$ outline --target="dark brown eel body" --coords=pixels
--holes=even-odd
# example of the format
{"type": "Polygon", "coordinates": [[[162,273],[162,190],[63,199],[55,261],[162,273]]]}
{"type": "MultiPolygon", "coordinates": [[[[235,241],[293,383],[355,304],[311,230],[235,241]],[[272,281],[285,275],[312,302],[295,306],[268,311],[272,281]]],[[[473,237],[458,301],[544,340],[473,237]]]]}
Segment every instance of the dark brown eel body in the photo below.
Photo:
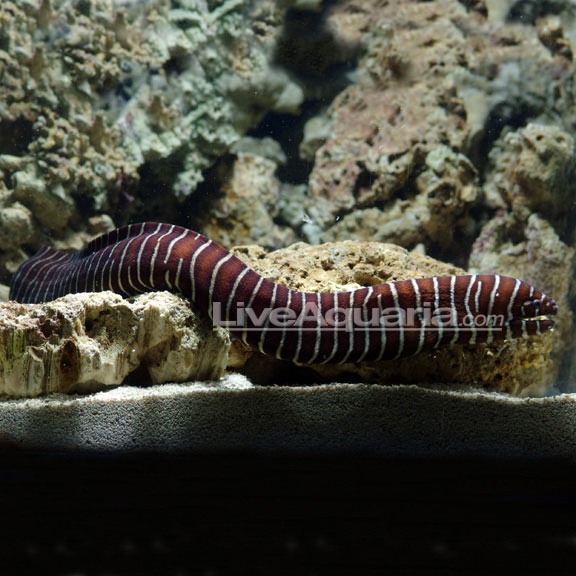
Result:
{"type": "Polygon", "coordinates": [[[77,253],[71,255],[45,246],[19,268],[12,281],[11,298],[22,303],[46,302],[70,293],[110,290],[126,296],[152,291],[170,290],[189,298],[199,309],[207,312],[215,323],[226,324],[232,334],[263,353],[301,364],[357,362],[399,358],[449,345],[499,342],[509,339],[542,334],[555,325],[548,317],[557,313],[555,301],[522,280],[498,275],[445,276],[384,283],[347,292],[333,293],[308,293],[292,290],[264,278],[222,247],[196,232],[169,224],[144,223],[126,226],[98,237],[77,253]]]}

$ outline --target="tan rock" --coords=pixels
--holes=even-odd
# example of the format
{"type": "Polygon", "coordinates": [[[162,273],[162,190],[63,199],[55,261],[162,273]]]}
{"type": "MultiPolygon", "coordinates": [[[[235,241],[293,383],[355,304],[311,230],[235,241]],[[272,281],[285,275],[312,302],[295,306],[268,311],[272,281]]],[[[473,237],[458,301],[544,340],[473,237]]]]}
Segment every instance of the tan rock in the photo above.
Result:
{"type": "Polygon", "coordinates": [[[473,271],[498,272],[512,276],[519,277],[537,286],[548,294],[553,295],[559,307],[560,312],[556,320],[556,328],[551,336],[552,344],[553,369],[548,373],[548,382],[554,382],[563,357],[572,345],[573,339],[573,316],[570,303],[571,280],[574,274],[574,249],[563,242],[549,223],[536,214],[532,214],[525,223],[519,223],[514,214],[502,214],[495,217],[486,224],[473,247],[470,259],[470,266],[473,271]]]}
{"type": "MultiPolygon", "coordinates": [[[[530,16],[518,26],[519,11],[508,3],[457,2],[452,0],[421,2],[362,0],[343,0],[329,13],[328,26],[340,40],[363,47],[355,71],[355,81],[338,94],[321,114],[323,133],[316,141],[314,165],[309,178],[309,195],[305,202],[306,212],[322,232],[307,236],[308,240],[336,241],[351,238],[375,239],[410,247],[422,242],[430,251],[463,264],[482,223],[489,216],[484,196],[492,192],[484,189],[486,157],[493,154],[494,143],[500,132],[518,126],[518,120],[527,117],[542,123],[571,126],[574,107],[570,95],[571,63],[540,38],[530,16]]],[[[572,139],[555,135],[553,127],[531,137],[529,126],[525,133],[524,151],[515,176],[530,209],[545,214],[563,204],[562,171],[570,161],[572,139]],[[540,164],[540,173],[531,171],[540,164]]],[[[551,26],[555,38],[563,34],[560,28],[551,26]]],[[[312,128],[318,118],[308,120],[312,128]]],[[[557,50],[570,48],[562,43],[557,50]]]]}
{"type": "Polygon", "coordinates": [[[569,133],[557,127],[538,124],[528,124],[525,128],[507,133],[497,141],[491,153],[486,174],[485,192],[492,207],[504,208],[512,212],[517,220],[526,222],[529,216],[536,212],[548,219],[562,235],[572,235],[574,211],[572,203],[574,177],[576,173],[576,157],[573,138],[569,133]]]}
{"type": "MultiPolygon", "coordinates": [[[[547,334],[539,338],[510,341],[502,345],[456,346],[393,361],[370,363],[297,367],[252,351],[237,341],[233,341],[229,365],[239,369],[254,381],[261,383],[295,383],[340,382],[449,384],[455,388],[472,385],[519,395],[542,394],[553,385],[560,360],[557,354],[555,365],[550,362],[552,336],[547,334]]],[[[350,290],[383,282],[439,275],[465,274],[463,270],[391,244],[346,241],[318,246],[311,246],[301,243],[267,254],[259,247],[238,248],[233,251],[258,272],[273,280],[297,290],[312,291],[327,291],[350,290]]]]}
{"type": "Polygon", "coordinates": [[[142,295],[130,301],[110,292],[92,294],[75,294],[42,305],[27,305],[11,302],[0,304],[0,393],[13,396],[30,397],[52,392],[86,392],[119,385],[132,373],[136,374],[139,382],[154,384],[171,381],[208,380],[218,379],[224,371],[229,343],[229,336],[224,330],[212,328],[208,319],[192,311],[188,303],[181,298],[165,292],[142,295]]]}
{"type": "Polygon", "coordinates": [[[275,175],[278,166],[275,161],[256,154],[240,152],[232,161],[228,160],[219,164],[220,180],[224,181],[220,195],[215,199],[211,197],[206,198],[207,206],[199,208],[195,219],[198,229],[215,241],[225,246],[256,243],[270,247],[276,247],[293,243],[297,237],[291,229],[276,225],[274,219],[279,215],[279,204],[282,185],[275,175]]]}

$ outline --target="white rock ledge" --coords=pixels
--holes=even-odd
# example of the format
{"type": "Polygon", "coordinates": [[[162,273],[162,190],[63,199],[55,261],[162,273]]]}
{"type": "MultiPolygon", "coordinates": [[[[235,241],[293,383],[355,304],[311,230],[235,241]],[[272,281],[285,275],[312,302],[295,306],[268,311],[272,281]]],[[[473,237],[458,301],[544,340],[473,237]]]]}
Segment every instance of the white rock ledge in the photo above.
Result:
{"type": "Polygon", "coordinates": [[[132,299],[124,299],[120,295],[106,292],[72,294],[41,305],[29,305],[10,302],[0,304],[0,394],[18,397],[31,397],[54,392],[90,392],[116,386],[124,382],[127,376],[137,371],[137,382],[153,384],[197,380],[216,380],[224,374],[231,339],[225,330],[213,327],[208,318],[193,311],[187,301],[167,292],[148,293],[132,299]]]}
{"type": "Polygon", "coordinates": [[[501,394],[476,391],[450,391],[408,386],[392,386],[340,384],[304,387],[258,387],[239,375],[228,375],[219,381],[211,383],[171,384],[147,388],[123,387],[82,397],[59,394],[38,398],[0,401],[0,443],[3,448],[73,451],[133,452],[138,451],[187,452],[216,452],[225,451],[307,453],[368,453],[389,456],[439,457],[444,456],[485,456],[527,459],[560,458],[576,459],[576,394],[544,398],[520,399],[501,394]]]}

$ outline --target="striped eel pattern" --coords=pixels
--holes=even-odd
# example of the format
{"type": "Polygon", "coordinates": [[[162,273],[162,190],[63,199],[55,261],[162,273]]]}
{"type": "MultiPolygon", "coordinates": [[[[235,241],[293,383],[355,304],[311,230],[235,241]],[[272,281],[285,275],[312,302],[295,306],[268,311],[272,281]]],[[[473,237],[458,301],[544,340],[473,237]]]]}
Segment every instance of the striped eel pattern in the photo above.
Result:
{"type": "Polygon", "coordinates": [[[203,235],[175,225],[152,223],[128,225],[98,237],[77,253],[69,254],[46,246],[17,270],[11,286],[11,299],[25,303],[47,302],[69,293],[111,290],[125,296],[132,296],[143,292],[167,290],[181,294],[213,318],[214,305],[219,307],[219,321],[224,320],[233,336],[263,353],[300,364],[357,362],[400,358],[448,345],[500,342],[507,339],[543,334],[554,326],[553,321],[546,317],[557,314],[557,306],[552,299],[521,280],[497,275],[444,276],[383,283],[348,292],[330,293],[307,293],[290,289],[264,278],[226,250],[203,235]],[[430,316],[444,310],[449,312],[452,322],[432,322],[430,316]],[[469,319],[499,317],[503,322],[485,325],[469,319]],[[250,311],[252,315],[244,314],[242,323],[238,321],[239,313],[250,311]]]}

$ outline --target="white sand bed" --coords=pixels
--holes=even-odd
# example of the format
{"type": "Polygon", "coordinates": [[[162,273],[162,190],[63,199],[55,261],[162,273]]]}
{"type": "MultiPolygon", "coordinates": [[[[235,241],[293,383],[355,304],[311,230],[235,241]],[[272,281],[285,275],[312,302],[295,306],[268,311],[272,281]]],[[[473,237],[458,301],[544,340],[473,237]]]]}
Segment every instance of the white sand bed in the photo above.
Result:
{"type": "Polygon", "coordinates": [[[258,387],[240,375],[229,375],[220,381],[212,383],[173,384],[148,388],[126,387],[87,396],[55,395],[32,399],[0,401],[0,439],[5,446],[60,451],[153,451],[179,452],[238,451],[309,453],[359,452],[393,456],[486,456],[524,458],[558,457],[576,459],[576,395],[570,394],[538,399],[521,399],[474,390],[459,392],[417,387],[340,384],[305,387],[258,387]]]}

